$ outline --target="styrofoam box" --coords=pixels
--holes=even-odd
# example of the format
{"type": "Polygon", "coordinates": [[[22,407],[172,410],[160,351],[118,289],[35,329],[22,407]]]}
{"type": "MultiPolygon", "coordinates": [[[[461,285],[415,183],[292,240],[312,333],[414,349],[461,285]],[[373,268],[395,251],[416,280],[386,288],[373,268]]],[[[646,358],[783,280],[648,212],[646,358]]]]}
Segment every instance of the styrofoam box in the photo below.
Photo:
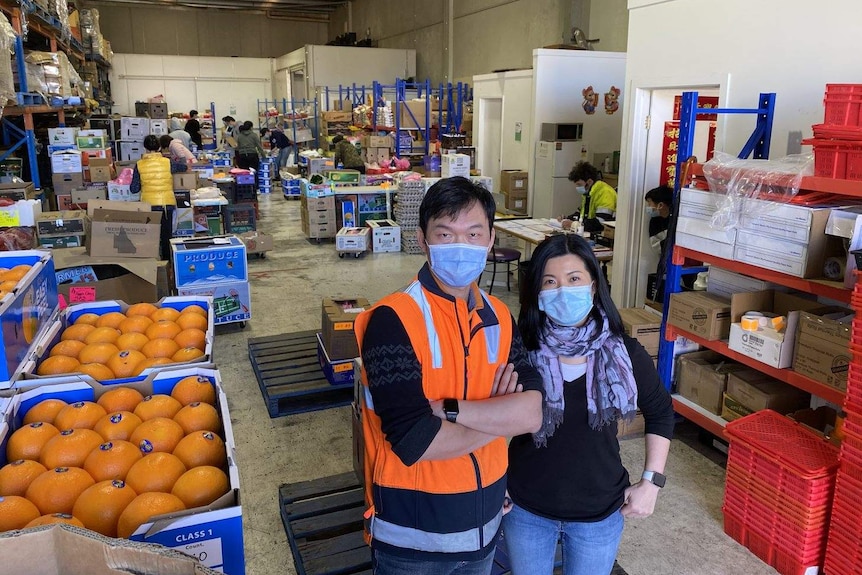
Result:
{"type": "Polygon", "coordinates": [[[370,247],[369,242],[370,228],[342,227],[336,235],[336,250],[339,252],[362,252],[367,251],[370,247]]]}
{"type": "MultiPolygon", "coordinates": [[[[42,335],[27,357],[21,368],[21,385],[34,385],[29,381],[50,380],[52,376],[41,376],[35,373],[40,362],[49,355],[51,348],[59,342],[63,331],[85,313],[94,313],[100,316],[110,312],[125,312],[130,307],[124,301],[108,300],[73,305],[60,312],[42,335]]],[[[102,383],[132,382],[143,381],[152,373],[165,369],[175,369],[192,365],[203,364],[207,365],[213,363],[214,315],[211,300],[204,296],[170,296],[162,299],[154,304],[158,307],[170,307],[180,311],[191,305],[197,305],[208,311],[208,324],[206,332],[204,356],[190,362],[160,365],[149,368],[140,375],[129,378],[107,380],[102,383]]],[[[78,375],[85,380],[95,382],[89,376],[78,375]]]]}
{"type": "Polygon", "coordinates": [[[82,156],[80,151],[72,149],[54,152],[51,156],[51,164],[52,172],[56,174],[63,173],[82,173],[83,169],[82,156]]]}
{"type": "Polygon", "coordinates": [[[119,141],[119,151],[120,161],[136,161],[140,159],[145,151],[142,143],[134,141],[119,141]]]}
{"type": "Polygon", "coordinates": [[[241,240],[234,235],[217,238],[176,239],[170,241],[176,287],[189,287],[202,285],[235,282],[244,282],[248,280],[246,249],[241,240]]]}
{"type": "Polygon", "coordinates": [[[158,136],[164,135],[168,134],[168,120],[164,119],[149,119],[149,133],[158,136]]]}
{"type": "Polygon", "coordinates": [[[150,121],[148,118],[136,117],[121,117],[121,137],[123,140],[138,141],[142,141],[146,136],[150,134],[150,121]]]}
{"type": "MultiPolygon", "coordinates": [[[[144,380],[122,385],[135,388],[143,394],[170,394],[177,382],[186,377],[195,376],[208,379],[216,389],[216,406],[222,422],[221,434],[225,444],[228,462],[227,473],[231,490],[208,506],[192,509],[161,518],[156,517],[139,527],[129,539],[158,544],[181,551],[197,558],[206,566],[230,575],[243,575],[245,570],[239,476],[235,444],[228,405],[219,371],[210,366],[160,371],[152,374],[144,380]]],[[[69,403],[80,401],[95,401],[113,384],[101,384],[78,375],[20,382],[19,393],[12,397],[5,415],[0,421],[0,444],[4,444],[9,435],[20,426],[28,410],[41,401],[48,399],[61,399],[69,403]]],[[[5,454],[0,452],[0,461],[5,464],[5,454]]]]}
{"type": "Polygon", "coordinates": [[[74,146],[76,137],[78,130],[77,128],[65,128],[48,128],[49,145],[70,145],[74,146]]]}
{"type": "Polygon", "coordinates": [[[248,281],[186,286],[177,288],[180,295],[191,296],[205,296],[213,300],[213,314],[215,324],[222,324],[246,321],[251,319],[251,295],[248,281]]]}

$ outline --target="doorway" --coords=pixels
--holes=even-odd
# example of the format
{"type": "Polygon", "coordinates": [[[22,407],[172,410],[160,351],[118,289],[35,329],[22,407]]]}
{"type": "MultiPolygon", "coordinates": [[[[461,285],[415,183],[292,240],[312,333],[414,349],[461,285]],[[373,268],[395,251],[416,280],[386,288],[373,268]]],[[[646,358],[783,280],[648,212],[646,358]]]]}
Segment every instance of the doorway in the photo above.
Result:
{"type": "Polygon", "coordinates": [[[502,143],[503,98],[481,98],[479,102],[479,111],[481,131],[480,136],[480,154],[477,162],[482,174],[491,176],[494,181],[494,190],[499,189],[499,177],[501,169],[502,143]]]}
{"type": "Polygon", "coordinates": [[[306,85],[305,71],[304,67],[290,68],[290,90],[289,99],[298,100],[303,100],[308,98],[307,94],[306,85]]]}

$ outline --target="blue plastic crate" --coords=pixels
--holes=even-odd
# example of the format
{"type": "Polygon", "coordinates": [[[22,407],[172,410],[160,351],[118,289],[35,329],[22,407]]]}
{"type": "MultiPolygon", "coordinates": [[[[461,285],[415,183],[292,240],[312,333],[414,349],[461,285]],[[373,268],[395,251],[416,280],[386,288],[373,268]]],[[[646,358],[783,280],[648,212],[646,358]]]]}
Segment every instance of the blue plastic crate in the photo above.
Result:
{"type": "Polygon", "coordinates": [[[251,184],[255,184],[255,178],[254,174],[239,174],[235,176],[236,183],[239,185],[251,184]]]}

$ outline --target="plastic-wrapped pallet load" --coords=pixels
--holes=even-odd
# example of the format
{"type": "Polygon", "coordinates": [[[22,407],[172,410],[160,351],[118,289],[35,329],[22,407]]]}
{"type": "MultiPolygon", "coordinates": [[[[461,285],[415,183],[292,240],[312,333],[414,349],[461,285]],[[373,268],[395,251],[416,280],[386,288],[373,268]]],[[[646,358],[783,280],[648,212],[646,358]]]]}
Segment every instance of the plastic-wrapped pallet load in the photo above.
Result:
{"type": "Polygon", "coordinates": [[[71,90],[70,71],[71,65],[65,53],[61,52],[50,52],[32,51],[27,53],[25,57],[28,88],[29,92],[38,92],[49,98],[54,97],[67,98],[72,95],[71,90]]]}
{"type": "MultiPolygon", "coordinates": [[[[4,59],[0,58],[0,115],[2,115],[3,104],[8,100],[15,100],[15,93],[14,78],[12,68],[12,58],[7,57],[4,59]]],[[[9,54],[14,52],[15,40],[15,34],[14,30],[9,22],[6,18],[0,18],[0,53],[9,54]]]]}

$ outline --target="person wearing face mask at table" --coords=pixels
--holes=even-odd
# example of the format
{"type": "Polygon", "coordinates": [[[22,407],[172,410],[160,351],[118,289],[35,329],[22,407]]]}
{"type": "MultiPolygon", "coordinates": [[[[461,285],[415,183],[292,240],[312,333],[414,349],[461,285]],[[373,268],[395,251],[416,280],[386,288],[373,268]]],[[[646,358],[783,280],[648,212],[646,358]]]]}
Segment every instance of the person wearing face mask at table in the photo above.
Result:
{"type": "Polygon", "coordinates": [[[563,539],[563,575],[602,575],[612,571],[625,520],[651,515],[665,480],[664,473],[675,417],[669,394],[661,383],[651,358],[639,342],[627,335],[590,245],[580,236],[568,234],[549,237],[533,253],[522,289],[518,324],[531,361],[541,374],[545,391],[543,425],[539,431],[514,437],[509,446],[508,491],[514,506],[502,521],[513,575],[552,575],[557,541],[563,539]],[[645,458],[643,472],[633,484],[621,461],[617,433],[619,420],[630,421],[640,409],[645,421],[645,458]]]}
{"type": "Polygon", "coordinates": [[[617,198],[616,190],[611,186],[603,181],[601,172],[588,162],[581,161],[574,165],[567,178],[575,184],[575,192],[582,196],[582,206],[578,213],[566,216],[566,220],[575,220],[580,214],[580,220],[584,225],[585,232],[597,232],[603,229],[602,221],[613,221],[615,217],[617,198]]]}
{"type": "Polygon", "coordinates": [[[408,288],[388,296],[358,316],[354,325],[362,359],[363,421],[365,444],[366,536],[371,546],[374,575],[413,573],[449,575],[488,575],[491,571],[496,539],[504,510],[507,458],[506,437],[538,430],[541,424],[542,384],[535,369],[530,366],[511,312],[500,300],[482,291],[477,284],[494,240],[493,220],[496,206],[490,192],[464,177],[442,179],[428,190],[420,206],[418,241],[428,259],[408,288]]]}

